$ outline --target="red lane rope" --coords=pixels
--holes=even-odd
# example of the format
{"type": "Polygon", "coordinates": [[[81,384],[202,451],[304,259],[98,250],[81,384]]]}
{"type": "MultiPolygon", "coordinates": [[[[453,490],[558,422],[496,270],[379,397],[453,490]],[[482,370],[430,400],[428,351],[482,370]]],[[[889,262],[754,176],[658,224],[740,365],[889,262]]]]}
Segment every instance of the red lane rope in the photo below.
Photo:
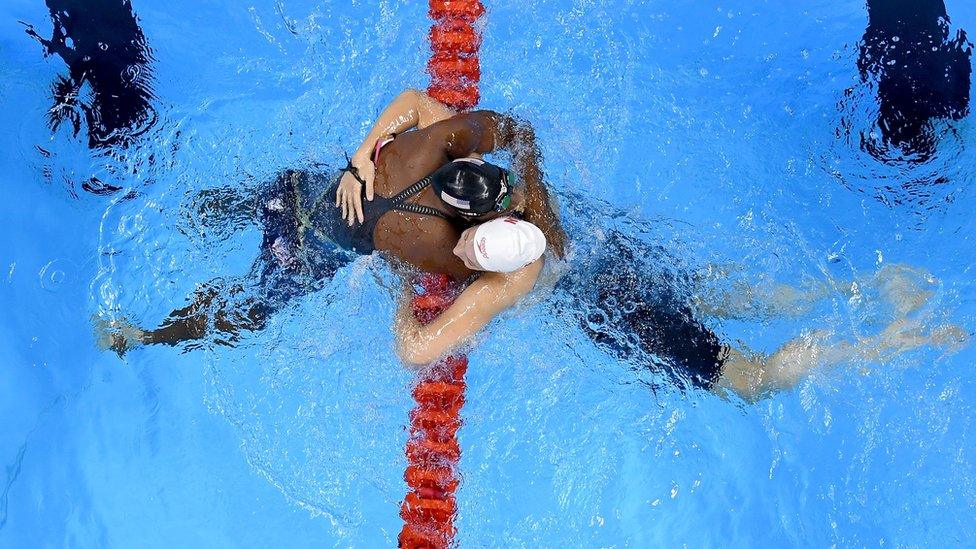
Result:
{"type": "MultiPolygon", "coordinates": [[[[445,549],[452,545],[456,531],[453,523],[457,509],[454,494],[459,484],[458,465],[461,453],[456,434],[461,424],[460,410],[464,403],[465,384],[464,377],[468,364],[466,355],[454,355],[426,369],[412,393],[417,406],[410,412],[410,434],[405,451],[408,463],[404,477],[410,490],[402,503],[400,515],[405,522],[398,539],[402,549],[445,549]]],[[[481,39],[473,24],[485,12],[480,0],[430,0],[429,16],[434,20],[429,36],[432,52],[427,68],[432,80],[427,90],[430,96],[460,111],[471,109],[479,100],[480,63],[478,55],[481,39]]],[[[413,312],[418,321],[427,324],[452,304],[460,289],[449,276],[441,274],[426,274],[421,279],[422,290],[412,301],[413,312]]]]}
{"type": "MultiPolygon", "coordinates": [[[[407,549],[431,548],[440,549],[450,547],[455,531],[453,522],[456,511],[454,494],[459,484],[457,468],[461,453],[456,434],[461,424],[460,411],[464,401],[465,386],[464,377],[467,367],[467,358],[461,354],[447,358],[427,368],[412,391],[416,405],[410,413],[410,434],[405,451],[408,463],[404,477],[410,489],[401,506],[400,514],[405,522],[399,537],[399,547],[407,549]]],[[[431,321],[451,304],[461,288],[447,275],[426,274],[421,279],[422,292],[412,300],[413,313],[419,322],[426,323],[431,321]]]]}
{"type": "Polygon", "coordinates": [[[476,21],[485,11],[483,6],[479,0],[429,0],[429,15],[434,21],[429,33],[432,55],[428,63],[428,71],[431,76],[431,82],[428,88],[428,94],[440,101],[458,110],[468,110],[478,103],[479,97],[478,85],[480,78],[478,51],[480,47],[481,39],[479,32],[473,26],[476,21]]]}

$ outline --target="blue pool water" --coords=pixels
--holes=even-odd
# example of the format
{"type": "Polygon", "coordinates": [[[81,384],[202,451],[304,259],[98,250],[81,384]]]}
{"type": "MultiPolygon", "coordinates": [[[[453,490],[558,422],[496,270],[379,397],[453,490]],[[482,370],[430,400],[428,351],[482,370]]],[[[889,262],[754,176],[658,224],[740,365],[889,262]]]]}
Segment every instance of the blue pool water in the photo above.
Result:
{"type": "MultiPolygon", "coordinates": [[[[210,188],[252,189],[284,167],[319,162],[334,165],[358,143],[381,108],[402,88],[426,86],[426,2],[132,1],[151,58],[140,78],[152,93],[132,140],[91,148],[84,124],[74,136],[70,121],[50,130],[51,86],[67,66],[24,33],[23,20],[50,38],[51,16],[40,0],[6,0],[0,8],[0,153],[5,197],[0,203],[0,415],[0,547],[367,547],[396,545],[411,377],[393,354],[392,321],[398,278],[379,257],[359,258],[321,290],[289,305],[267,328],[229,347],[208,339],[196,346],[135,349],[123,358],[97,348],[92,326],[99,317],[155,325],[206,280],[245,274],[256,253],[260,233],[214,221],[202,198],[210,188]]],[[[883,328],[884,304],[870,291],[850,291],[850,281],[869,279],[890,264],[924,267],[938,280],[922,313],[927,327],[949,324],[976,330],[973,229],[976,128],[972,116],[933,122],[934,149],[922,159],[871,147],[878,142],[876,86],[858,72],[859,46],[869,18],[863,2],[621,2],[541,0],[488,4],[482,51],[481,106],[530,119],[538,134],[546,172],[576,250],[570,266],[584,264],[609,230],[667,250],[676,267],[698,270],[721,264],[737,288],[783,283],[831,287],[821,302],[786,319],[757,315],[708,322],[723,338],[762,353],[811,330],[827,329],[835,340],[867,339],[883,328]]],[[[861,360],[807,377],[794,388],[753,403],[676,386],[595,346],[574,319],[580,303],[558,291],[543,294],[492,324],[470,354],[457,525],[461,547],[840,546],[976,545],[975,346],[952,353],[926,346],[890,358],[861,360]]],[[[976,4],[949,0],[950,28],[976,30],[976,4]]]]}

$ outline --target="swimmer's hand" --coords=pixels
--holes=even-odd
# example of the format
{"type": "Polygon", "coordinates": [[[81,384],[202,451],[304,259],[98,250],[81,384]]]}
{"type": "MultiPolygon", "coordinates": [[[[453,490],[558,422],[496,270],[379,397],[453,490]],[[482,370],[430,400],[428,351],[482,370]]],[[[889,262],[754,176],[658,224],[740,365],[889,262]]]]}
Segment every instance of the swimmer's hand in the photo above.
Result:
{"type": "MultiPolygon", "coordinates": [[[[345,171],[337,188],[335,205],[342,208],[342,217],[350,227],[356,219],[360,223],[364,222],[362,203],[361,183],[351,171],[345,171]]],[[[365,181],[366,199],[372,201],[374,196],[374,184],[375,168],[373,164],[368,158],[364,160],[354,157],[350,163],[357,169],[359,178],[365,181]]]]}
{"type": "Polygon", "coordinates": [[[145,332],[123,318],[112,320],[92,316],[97,346],[102,350],[113,350],[122,358],[128,350],[142,344],[145,332]]]}

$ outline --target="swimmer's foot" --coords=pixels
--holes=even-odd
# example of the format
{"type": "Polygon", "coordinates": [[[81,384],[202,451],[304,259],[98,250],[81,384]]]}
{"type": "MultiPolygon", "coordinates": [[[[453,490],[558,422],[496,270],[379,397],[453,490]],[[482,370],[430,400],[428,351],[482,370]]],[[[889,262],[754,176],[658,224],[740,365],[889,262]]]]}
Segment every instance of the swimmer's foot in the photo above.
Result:
{"type": "Polygon", "coordinates": [[[94,316],[93,320],[96,342],[97,346],[102,350],[113,350],[122,358],[127,351],[141,344],[146,333],[142,330],[123,318],[110,320],[94,316]]]}
{"type": "Polygon", "coordinates": [[[929,330],[921,320],[900,319],[893,322],[877,336],[876,345],[873,350],[873,355],[866,358],[879,358],[886,362],[903,353],[925,346],[931,346],[942,350],[949,354],[954,353],[967,345],[970,338],[969,334],[959,326],[951,325],[941,325],[929,330]]]}
{"type": "Polygon", "coordinates": [[[938,281],[932,274],[924,269],[901,264],[887,264],[878,271],[874,278],[873,283],[883,299],[891,305],[898,316],[904,317],[920,310],[927,304],[934,294],[938,281]]]}
{"type": "Polygon", "coordinates": [[[931,336],[931,344],[944,350],[946,354],[953,354],[967,346],[970,340],[970,333],[958,326],[954,325],[942,325],[933,330],[931,336]]]}

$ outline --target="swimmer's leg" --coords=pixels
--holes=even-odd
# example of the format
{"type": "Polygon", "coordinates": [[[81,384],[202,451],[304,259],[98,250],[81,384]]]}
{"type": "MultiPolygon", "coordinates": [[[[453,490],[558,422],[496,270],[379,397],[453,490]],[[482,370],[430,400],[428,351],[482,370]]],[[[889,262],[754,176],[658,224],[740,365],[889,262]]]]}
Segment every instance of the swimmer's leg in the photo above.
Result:
{"type": "Polygon", "coordinates": [[[807,314],[816,303],[834,294],[839,294],[849,298],[861,293],[874,291],[892,306],[896,316],[904,316],[920,310],[934,294],[934,287],[938,281],[927,270],[902,264],[886,264],[875,274],[847,282],[809,279],[796,286],[762,280],[754,280],[723,283],[729,277],[730,268],[711,265],[706,273],[697,277],[698,286],[694,296],[694,304],[697,311],[706,316],[729,319],[758,320],[777,317],[794,318],[807,314]]]}
{"type": "Polygon", "coordinates": [[[923,346],[931,346],[942,349],[948,354],[958,350],[968,342],[969,336],[965,331],[955,325],[943,325],[929,331],[920,320],[910,320],[902,318],[891,323],[887,328],[875,336],[856,341],[830,341],[830,332],[823,330],[814,331],[789,342],[771,355],[744,352],[736,349],[730,349],[716,388],[732,391],[747,401],[755,401],[777,391],[790,389],[814,370],[827,370],[847,364],[873,362],[888,362],[901,354],[923,346]]]}
{"type": "Polygon", "coordinates": [[[243,332],[261,331],[265,326],[267,319],[295,298],[316,291],[329,281],[338,269],[349,261],[348,256],[335,250],[321,250],[312,262],[306,263],[300,268],[288,257],[285,265],[273,256],[273,250],[267,250],[255,262],[248,276],[233,281],[215,280],[203,285],[195,292],[189,305],[171,312],[157,328],[149,330],[141,329],[122,319],[109,322],[96,321],[96,338],[101,348],[114,350],[121,356],[135,346],[161,344],[174,346],[186,342],[201,340],[216,331],[222,337],[216,342],[233,346],[243,332]]]}
{"type": "Polygon", "coordinates": [[[263,183],[256,189],[250,185],[219,187],[203,189],[196,193],[191,200],[182,207],[182,213],[190,225],[218,235],[228,235],[249,225],[263,223],[277,223],[281,217],[288,217],[287,223],[293,222],[294,209],[299,199],[296,195],[301,187],[309,186],[314,189],[314,183],[302,181],[309,177],[308,173],[287,169],[278,173],[270,180],[263,183]]]}
{"type": "Polygon", "coordinates": [[[123,318],[111,321],[96,321],[96,338],[100,348],[113,350],[121,356],[134,347],[145,345],[163,344],[173,346],[190,341],[200,340],[207,336],[211,327],[227,336],[228,342],[233,342],[241,331],[255,331],[264,328],[269,306],[255,298],[234,299],[244,292],[244,285],[238,283],[227,285],[218,280],[204,285],[194,293],[192,301],[188,306],[172,311],[157,328],[148,330],[137,327],[123,318]]]}
{"type": "Polygon", "coordinates": [[[264,328],[267,316],[266,305],[254,298],[246,298],[239,301],[235,298],[244,292],[244,287],[238,283],[224,289],[212,283],[203,287],[195,293],[193,302],[186,307],[174,311],[155,329],[144,333],[140,341],[144,344],[160,344],[173,345],[206,337],[209,327],[228,336],[232,342],[241,331],[256,331],[264,328]]]}
{"type": "Polygon", "coordinates": [[[830,287],[824,283],[807,282],[799,288],[782,283],[756,284],[735,283],[729,288],[710,288],[699,291],[693,297],[694,308],[702,315],[716,318],[746,320],[759,320],[771,318],[795,318],[810,312],[815,304],[830,294],[830,287]]]}
{"type": "Polygon", "coordinates": [[[740,269],[733,265],[722,265],[712,264],[692,277],[695,284],[692,301],[696,311],[703,316],[726,319],[749,320],[760,320],[772,318],[795,318],[810,312],[816,303],[831,295],[834,286],[826,281],[807,278],[797,286],[775,282],[765,277],[750,275],[732,276],[740,269]]]}

